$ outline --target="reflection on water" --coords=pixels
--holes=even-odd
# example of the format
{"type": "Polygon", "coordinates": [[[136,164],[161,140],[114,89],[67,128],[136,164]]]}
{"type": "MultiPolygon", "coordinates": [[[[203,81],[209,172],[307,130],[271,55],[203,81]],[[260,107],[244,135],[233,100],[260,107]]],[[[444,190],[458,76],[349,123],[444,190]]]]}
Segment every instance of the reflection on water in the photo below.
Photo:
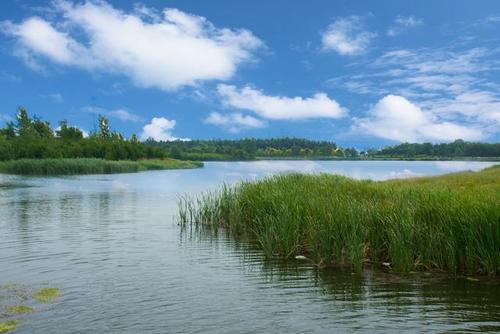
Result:
{"type": "MultiPolygon", "coordinates": [[[[360,178],[385,179],[391,177],[437,174],[466,169],[482,169],[488,163],[394,162],[358,162],[260,161],[247,163],[208,163],[204,169],[179,171],[159,171],[131,174],[53,178],[29,178],[0,175],[0,184],[10,184],[0,188],[0,285],[15,283],[30,287],[55,286],[61,288],[61,296],[54,304],[23,318],[19,333],[111,333],[173,332],[206,333],[266,333],[275,332],[310,333],[355,331],[372,332],[428,331],[433,332],[500,331],[500,289],[497,282],[471,282],[463,279],[420,275],[401,276],[369,271],[359,275],[337,270],[318,271],[304,262],[264,261],[260,253],[249,245],[228,239],[222,231],[205,233],[181,230],[174,222],[177,196],[186,192],[197,193],[226,182],[230,183],[288,171],[333,172],[360,178]]],[[[0,315],[6,305],[0,291],[0,315]]]]}

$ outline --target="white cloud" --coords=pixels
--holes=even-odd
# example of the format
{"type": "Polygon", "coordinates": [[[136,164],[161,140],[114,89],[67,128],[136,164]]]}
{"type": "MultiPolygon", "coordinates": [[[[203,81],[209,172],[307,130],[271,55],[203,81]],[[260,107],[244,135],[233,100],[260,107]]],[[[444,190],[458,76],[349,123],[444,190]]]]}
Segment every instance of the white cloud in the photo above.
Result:
{"type": "Polygon", "coordinates": [[[446,46],[438,49],[425,48],[413,50],[399,49],[389,51],[374,61],[369,63],[362,73],[356,73],[328,80],[330,84],[358,94],[367,94],[372,96],[399,95],[412,100],[428,115],[428,119],[457,124],[465,128],[471,129],[476,133],[481,130],[482,137],[490,139],[498,137],[500,126],[500,85],[494,81],[494,76],[500,69],[500,64],[497,60],[500,49],[474,48],[466,49],[446,46]]]}
{"type": "Polygon", "coordinates": [[[123,109],[117,109],[110,112],[110,115],[119,119],[122,121],[127,122],[129,121],[134,122],[139,122],[143,121],[143,118],[128,111],[123,109]]]}
{"type": "Polygon", "coordinates": [[[110,110],[104,108],[92,106],[85,106],[82,110],[89,113],[96,114],[116,118],[124,122],[143,122],[144,118],[131,112],[121,108],[110,110]]]}
{"type": "Polygon", "coordinates": [[[151,138],[157,141],[176,141],[174,140],[188,141],[191,139],[187,138],[177,138],[172,135],[172,130],[175,128],[176,122],[175,120],[169,120],[163,117],[154,117],[149,124],[145,125],[142,132],[140,136],[141,140],[146,140],[151,138]]]}
{"type": "Polygon", "coordinates": [[[394,20],[393,24],[387,31],[387,35],[390,36],[396,36],[404,32],[405,30],[423,25],[424,23],[423,19],[411,15],[409,16],[397,16],[394,20]]]}
{"type": "Polygon", "coordinates": [[[329,98],[326,93],[319,92],[308,98],[298,97],[273,96],[265,95],[261,91],[248,86],[239,89],[231,85],[219,84],[217,88],[218,92],[222,99],[224,104],[230,107],[252,111],[264,118],[276,120],[296,120],[316,118],[341,118],[347,114],[347,109],[343,108],[334,100],[329,98]]]}
{"type": "Polygon", "coordinates": [[[402,96],[391,95],[387,95],[376,103],[370,110],[367,118],[354,119],[355,124],[354,128],[361,132],[370,134],[381,138],[404,142],[418,142],[429,141],[433,142],[446,141],[452,141],[456,139],[473,140],[478,140],[483,139],[483,133],[477,128],[463,126],[450,122],[439,120],[432,113],[426,112],[416,105],[412,103],[402,96]]]}
{"type": "Polygon", "coordinates": [[[249,115],[244,115],[240,113],[233,113],[224,115],[217,112],[212,112],[204,121],[205,123],[220,126],[227,128],[229,132],[233,133],[237,133],[244,129],[253,128],[262,128],[266,126],[265,122],[258,119],[249,115]]]}
{"type": "Polygon", "coordinates": [[[204,80],[225,80],[232,77],[241,63],[254,60],[253,52],[264,44],[249,31],[242,29],[216,28],[206,18],[187,13],[169,7],[160,15],[145,7],[137,7],[135,12],[127,13],[115,8],[103,1],[87,1],[81,4],[73,4],[63,0],[55,1],[56,11],[63,18],[54,24],[42,18],[32,17],[18,24],[7,21],[2,22],[2,31],[18,41],[17,54],[33,67],[37,67],[39,58],[44,57],[58,64],[83,68],[90,71],[109,72],[130,77],[136,85],[143,87],[155,87],[165,90],[173,90],[183,86],[192,86],[204,80]],[[77,42],[81,35],[86,42],[77,42]]]}
{"type": "Polygon", "coordinates": [[[322,45],[324,50],[329,50],[334,51],[342,55],[356,55],[365,53],[371,41],[378,34],[363,30],[363,21],[361,17],[357,16],[351,16],[349,17],[341,18],[329,25],[327,29],[322,35],[322,45]]]}

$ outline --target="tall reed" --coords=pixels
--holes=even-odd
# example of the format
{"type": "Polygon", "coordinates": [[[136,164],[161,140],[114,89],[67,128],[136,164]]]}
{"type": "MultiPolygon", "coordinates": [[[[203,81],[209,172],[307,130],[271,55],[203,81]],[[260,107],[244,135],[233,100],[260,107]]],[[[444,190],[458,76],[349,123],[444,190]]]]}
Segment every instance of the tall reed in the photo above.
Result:
{"type": "Polygon", "coordinates": [[[319,265],[349,266],[359,272],[366,262],[377,263],[387,262],[390,267],[397,271],[426,270],[440,270],[459,273],[499,275],[500,271],[500,165],[478,172],[468,172],[452,174],[442,176],[378,182],[364,180],[360,181],[341,176],[324,174],[316,175],[291,174],[274,176],[254,182],[244,182],[232,187],[225,186],[215,192],[204,194],[197,198],[182,198],[180,204],[180,220],[182,224],[201,224],[224,228],[236,238],[243,238],[255,242],[267,257],[281,256],[289,258],[299,255],[305,255],[319,265]]]}

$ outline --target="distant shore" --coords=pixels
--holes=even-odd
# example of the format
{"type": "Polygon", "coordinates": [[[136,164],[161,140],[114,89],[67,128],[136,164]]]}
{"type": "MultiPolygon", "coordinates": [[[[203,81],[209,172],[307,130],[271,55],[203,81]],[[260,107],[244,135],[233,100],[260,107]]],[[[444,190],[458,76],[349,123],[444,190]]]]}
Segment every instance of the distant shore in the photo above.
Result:
{"type": "Polygon", "coordinates": [[[23,175],[38,175],[42,176],[73,175],[96,174],[130,173],[150,170],[183,169],[199,168],[203,166],[203,162],[193,161],[185,161],[173,159],[137,160],[138,161],[124,160],[108,160],[92,158],[62,158],[60,159],[24,159],[0,161],[0,173],[23,175]]]}

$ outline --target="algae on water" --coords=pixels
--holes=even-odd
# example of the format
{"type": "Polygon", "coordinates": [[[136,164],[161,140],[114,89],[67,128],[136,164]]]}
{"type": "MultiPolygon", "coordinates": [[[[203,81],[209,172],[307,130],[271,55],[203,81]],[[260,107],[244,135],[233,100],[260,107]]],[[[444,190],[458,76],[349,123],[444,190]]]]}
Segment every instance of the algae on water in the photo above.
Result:
{"type": "Polygon", "coordinates": [[[8,333],[9,332],[14,331],[17,329],[18,321],[16,320],[11,320],[9,321],[0,321],[0,334],[8,333]]]}
{"type": "Polygon", "coordinates": [[[49,302],[56,298],[60,295],[60,290],[57,288],[44,288],[35,293],[33,296],[38,302],[45,303],[49,302]]]}
{"type": "Polygon", "coordinates": [[[8,313],[19,314],[30,313],[34,311],[34,310],[32,307],[24,305],[15,305],[8,307],[8,313]]]}

